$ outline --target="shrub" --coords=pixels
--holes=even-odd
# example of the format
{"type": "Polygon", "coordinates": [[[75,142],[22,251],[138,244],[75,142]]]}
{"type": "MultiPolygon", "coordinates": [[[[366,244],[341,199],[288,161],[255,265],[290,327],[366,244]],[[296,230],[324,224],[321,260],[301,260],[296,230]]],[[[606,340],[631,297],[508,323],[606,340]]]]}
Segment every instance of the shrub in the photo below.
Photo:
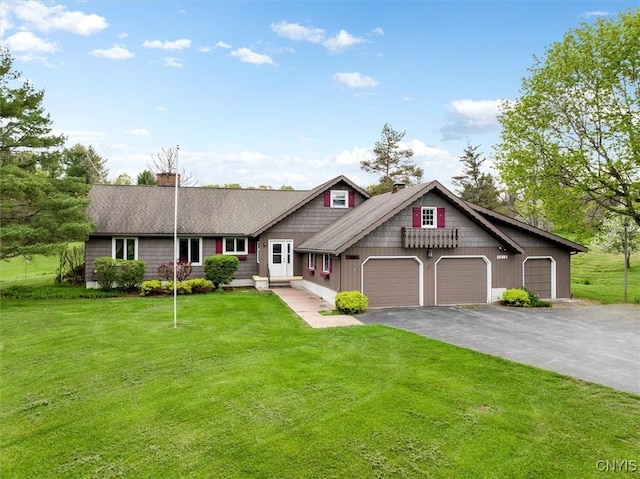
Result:
{"type": "Polygon", "coordinates": [[[207,293],[213,291],[214,287],[213,283],[207,279],[201,278],[193,278],[195,279],[188,280],[187,283],[191,288],[192,293],[195,294],[207,293]]]}
{"type": "Polygon", "coordinates": [[[521,288],[525,291],[526,291],[529,297],[530,305],[532,307],[551,307],[551,303],[547,301],[540,300],[537,294],[534,292],[526,288],[521,288]]]}
{"type": "MultiPolygon", "coordinates": [[[[181,282],[177,282],[177,293],[180,294],[190,294],[192,293],[192,289],[190,284],[186,281],[179,281],[181,282]]],[[[174,286],[173,282],[167,284],[167,290],[172,293],[174,292],[174,286]]]]}
{"type": "Polygon", "coordinates": [[[368,298],[362,293],[358,291],[344,291],[336,294],[335,299],[335,304],[337,309],[344,314],[358,314],[364,312],[368,305],[368,298]]]}
{"type": "Polygon", "coordinates": [[[230,255],[216,255],[205,258],[204,269],[206,278],[212,282],[215,289],[220,289],[221,285],[231,283],[239,267],[239,260],[236,256],[230,255]]]}
{"type": "Polygon", "coordinates": [[[103,257],[95,259],[94,265],[97,272],[97,281],[100,288],[105,291],[111,290],[116,282],[118,274],[118,272],[116,260],[110,257],[103,257]]]}
{"type": "Polygon", "coordinates": [[[155,296],[168,294],[169,291],[165,284],[164,286],[160,280],[150,280],[148,281],[143,281],[141,285],[140,292],[140,296],[155,296]]]}
{"type": "MultiPolygon", "coordinates": [[[[193,268],[190,262],[180,260],[176,265],[176,277],[178,281],[184,281],[192,274],[193,268]]],[[[166,264],[162,264],[158,267],[157,272],[160,277],[166,281],[173,281],[174,273],[174,264],[175,263],[171,262],[166,264]]]]}
{"type": "Polygon", "coordinates": [[[119,260],[116,264],[118,269],[116,281],[118,287],[126,291],[132,291],[139,288],[143,280],[146,268],[144,260],[131,260],[127,261],[123,260],[119,260]]]}
{"type": "Polygon", "coordinates": [[[508,289],[503,293],[502,297],[502,301],[506,306],[521,307],[525,307],[530,306],[531,303],[529,293],[523,289],[517,289],[508,289]]]}

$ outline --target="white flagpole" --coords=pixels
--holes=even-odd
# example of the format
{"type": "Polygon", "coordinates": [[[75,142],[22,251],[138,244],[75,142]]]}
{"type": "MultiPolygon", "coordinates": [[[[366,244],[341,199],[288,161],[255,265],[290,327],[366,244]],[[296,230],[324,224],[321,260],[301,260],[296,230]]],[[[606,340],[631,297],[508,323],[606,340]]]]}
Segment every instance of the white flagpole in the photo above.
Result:
{"type": "Polygon", "coordinates": [[[179,182],[178,163],[179,145],[177,145],[176,150],[175,172],[174,183],[174,256],[174,268],[173,275],[174,297],[173,309],[174,321],[174,329],[177,329],[177,267],[179,252],[179,248],[177,236],[178,208],[178,186],[179,182]]]}

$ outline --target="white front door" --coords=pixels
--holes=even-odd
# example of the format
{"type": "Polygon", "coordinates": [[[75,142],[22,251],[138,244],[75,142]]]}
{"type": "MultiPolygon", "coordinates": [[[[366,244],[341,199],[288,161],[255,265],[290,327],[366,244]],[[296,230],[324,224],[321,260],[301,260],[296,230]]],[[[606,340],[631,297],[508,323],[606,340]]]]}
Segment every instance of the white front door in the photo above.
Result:
{"type": "Polygon", "coordinates": [[[270,276],[289,277],[293,275],[293,240],[269,240],[269,268],[270,276]]]}

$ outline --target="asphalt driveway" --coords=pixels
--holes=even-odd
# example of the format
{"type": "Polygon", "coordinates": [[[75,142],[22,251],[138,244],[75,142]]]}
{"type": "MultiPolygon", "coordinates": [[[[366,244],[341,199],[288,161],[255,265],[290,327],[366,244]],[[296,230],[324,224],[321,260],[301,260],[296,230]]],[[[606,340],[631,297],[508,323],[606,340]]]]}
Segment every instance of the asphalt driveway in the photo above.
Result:
{"type": "Polygon", "coordinates": [[[372,310],[357,316],[364,323],[378,323],[405,330],[470,349],[494,355],[629,392],[640,394],[640,307],[633,305],[587,305],[572,301],[555,303],[552,308],[509,308],[497,305],[401,308],[372,310]]]}

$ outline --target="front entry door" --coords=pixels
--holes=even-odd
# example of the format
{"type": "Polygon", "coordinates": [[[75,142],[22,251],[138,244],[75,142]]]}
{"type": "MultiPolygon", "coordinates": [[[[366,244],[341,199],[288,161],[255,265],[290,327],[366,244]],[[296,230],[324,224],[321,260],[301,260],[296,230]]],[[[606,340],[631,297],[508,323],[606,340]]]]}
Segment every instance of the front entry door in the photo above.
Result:
{"type": "Polygon", "coordinates": [[[270,276],[288,277],[293,276],[293,240],[269,240],[269,268],[270,276]]]}

